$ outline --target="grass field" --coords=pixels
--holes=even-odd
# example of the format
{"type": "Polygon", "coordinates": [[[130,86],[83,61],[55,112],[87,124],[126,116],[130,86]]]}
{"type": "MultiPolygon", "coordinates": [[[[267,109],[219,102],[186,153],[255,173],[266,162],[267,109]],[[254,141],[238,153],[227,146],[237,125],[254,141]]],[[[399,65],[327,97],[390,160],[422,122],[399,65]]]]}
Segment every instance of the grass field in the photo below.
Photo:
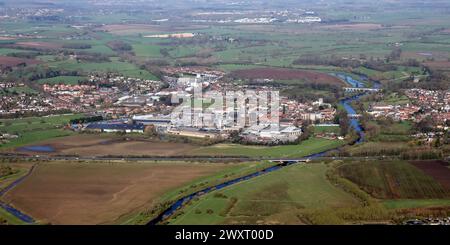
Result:
{"type": "Polygon", "coordinates": [[[428,207],[437,207],[450,206],[450,199],[398,199],[396,200],[386,200],[382,201],[383,205],[388,208],[391,209],[415,208],[428,207]]]}
{"type": "MultiPolygon", "coordinates": [[[[171,203],[178,199],[191,193],[193,193],[208,186],[212,186],[223,183],[229,180],[261,170],[274,165],[273,163],[267,162],[247,162],[243,163],[235,163],[216,173],[215,174],[200,178],[189,183],[179,188],[176,188],[164,193],[158,200],[158,204],[166,204],[171,203]]],[[[153,209],[149,208],[143,212],[130,215],[125,215],[118,220],[118,223],[123,224],[145,224],[148,222],[158,214],[164,210],[164,208],[153,209]]]]}
{"type": "Polygon", "coordinates": [[[6,119],[0,120],[0,132],[3,132],[20,136],[17,139],[13,139],[9,142],[5,144],[0,145],[0,149],[17,147],[45,140],[56,137],[67,136],[73,133],[70,131],[66,131],[62,130],[62,127],[67,124],[70,120],[82,117],[82,114],[71,114],[69,115],[62,115],[43,117],[34,117],[18,119],[6,119]]]}
{"type": "Polygon", "coordinates": [[[39,93],[35,90],[27,86],[19,86],[21,87],[16,86],[18,87],[13,87],[1,90],[0,89],[0,94],[6,93],[7,94],[13,93],[22,94],[35,94],[39,93]]]}
{"type": "Polygon", "coordinates": [[[134,65],[129,63],[120,61],[116,58],[111,58],[111,62],[94,63],[86,62],[79,62],[72,60],[53,62],[49,63],[49,67],[59,68],[61,69],[74,71],[80,70],[86,72],[113,72],[121,74],[125,76],[136,78],[148,79],[153,80],[159,80],[154,75],[149,72],[145,70],[140,69],[134,65]]]}
{"type": "Polygon", "coordinates": [[[275,158],[290,158],[301,157],[335,148],[344,144],[344,141],[336,140],[329,140],[317,138],[313,138],[302,142],[297,145],[289,145],[268,147],[258,146],[247,146],[232,144],[220,144],[212,146],[204,147],[194,150],[189,154],[193,155],[216,156],[245,156],[252,157],[275,158]]]}
{"type": "Polygon", "coordinates": [[[337,188],[327,181],[325,174],[327,166],[323,164],[311,164],[309,165],[296,165],[290,166],[278,171],[228,187],[222,190],[210,193],[191,203],[183,209],[183,213],[170,220],[170,224],[223,224],[244,223],[257,224],[261,223],[268,224],[297,224],[301,222],[295,214],[297,212],[301,212],[305,209],[316,208],[351,206],[357,206],[360,204],[352,196],[337,188]]]}
{"type": "MultiPolygon", "coordinates": [[[[18,171],[13,174],[1,177],[0,178],[0,190],[2,190],[19,178],[23,176],[28,173],[29,170],[32,166],[32,164],[26,163],[4,163],[4,160],[0,165],[2,164],[6,164],[6,165],[11,167],[14,171],[18,171]]],[[[0,225],[2,220],[7,222],[7,224],[16,225],[27,224],[9,213],[7,211],[0,207],[0,225]]],[[[1,201],[1,196],[0,199],[1,201]]]]}
{"type": "Polygon", "coordinates": [[[377,130],[376,134],[372,136],[368,137],[370,141],[385,142],[401,142],[401,141],[405,142],[411,140],[412,128],[412,123],[407,121],[399,122],[394,122],[390,124],[381,124],[376,121],[372,121],[367,124],[373,126],[378,129],[377,130]]]}
{"type": "Polygon", "coordinates": [[[409,163],[402,161],[394,161],[390,162],[379,162],[349,163],[342,166],[339,169],[340,174],[358,185],[362,189],[376,198],[385,199],[422,199],[445,198],[450,197],[450,191],[445,188],[434,179],[409,163]]]}
{"type": "Polygon", "coordinates": [[[121,216],[139,212],[141,210],[152,206],[157,199],[166,192],[189,183],[196,179],[217,173],[232,165],[216,164],[172,162],[144,163],[136,163],[112,162],[108,163],[94,162],[89,163],[51,162],[49,163],[41,163],[27,179],[4,196],[3,200],[11,204],[42,222],[49,222],[53,224],[94,224],[115,223],[121,216]]]}
{"type": "Polygon", "coordinates": [[[338,126],[314,126],[314,132],[315,134],[326,133],[334,133],[339,134],[340,130],[340,127],[338,126]]]}
{"type": "Polygon", "coordinates": [[[78,76],[60,76],[56,77],[37,80],[36,82],[40,84],[63,84],[76,85],[80,82],[85,81],[88,79],[86,77],[78,76]]]}
{"type": "Polygon", "coordinates": [[[25,225],[27,224],[9,213],[7,211],[0,207],[0,222],[2,219],[5,220],[8,225],[25,225]]]}

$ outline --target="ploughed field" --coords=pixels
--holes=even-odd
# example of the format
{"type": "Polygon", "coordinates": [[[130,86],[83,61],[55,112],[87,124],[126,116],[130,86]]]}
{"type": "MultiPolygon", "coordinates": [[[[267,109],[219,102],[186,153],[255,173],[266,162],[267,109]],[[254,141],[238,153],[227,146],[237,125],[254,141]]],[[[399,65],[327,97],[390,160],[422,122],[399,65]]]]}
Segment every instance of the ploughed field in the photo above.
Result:
{"type": "Polygon", "coordinates": [[[86,135],[80,134],[66,137],[62,137],[40,142],[34,145],[49,147],[55,150],[54,151],[48,152],[35,152],[26,150],[22,147],[16,148],[15,152],[19,153],[60,155],[73,156],[167,156],[182,155],[187,152],[198,147],[194,145],[182,143],[162,142],[157,142],[141,139],[135,139],[126,137],[111,135],[86,135]]]}
{"type": "Polygon", "coordinates": [[[449,190],[450,190],[450,168],[448,168],[449,164],[445,162],[441,161],[416,161],[411,163],[416,167],[420,169],[425,173],[431,176],[437,181],[445,188],[449,190]]]}
{"type": "Polygon", "coordinates": [[[30,215],[41,222],[49,222],[53,224],[103,224],[114,223],[122,217],[139,212],[154,205],[164,193],[185,185],[202,177],[213,175],[226,168],[225,165],[216,164],[158,163],[72,163],[51,162],[53,163],[40,163],[29,177],[2,197],[2,200],[30,215]]]}
{"type": "Polygon", "coordinates": [[[359,162],[349,163],[339,167],[339,173],[344,177],[355,183],[362,189],[376,198],[385,199],[433,199],[450,198],[450,187],[447,185],[450,178],[450,170],[438,162],[416,162],[395,161],[391,162],[359,162]]]}
{"type": "Polygon", "coordinates": [[[20,65],[20,64],[33,65],[40,63],[40,61],[35,60],[31,59],[21,58],[4,56],[0,56],[0,66],[5,66],[14,67],[20,65]]]}

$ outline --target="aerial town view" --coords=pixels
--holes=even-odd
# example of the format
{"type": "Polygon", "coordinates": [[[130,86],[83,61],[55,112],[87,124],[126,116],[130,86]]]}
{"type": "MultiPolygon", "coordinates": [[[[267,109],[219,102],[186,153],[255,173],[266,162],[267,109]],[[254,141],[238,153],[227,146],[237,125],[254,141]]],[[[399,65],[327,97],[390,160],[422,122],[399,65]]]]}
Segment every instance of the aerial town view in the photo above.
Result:
{"type": "Polygon", "coordinates": [[[0,0],[0,224],[9,225],[374,225],[450,225],[450,2],[445,0],[297,0],[210,0],[76,0],[0,0]]]}

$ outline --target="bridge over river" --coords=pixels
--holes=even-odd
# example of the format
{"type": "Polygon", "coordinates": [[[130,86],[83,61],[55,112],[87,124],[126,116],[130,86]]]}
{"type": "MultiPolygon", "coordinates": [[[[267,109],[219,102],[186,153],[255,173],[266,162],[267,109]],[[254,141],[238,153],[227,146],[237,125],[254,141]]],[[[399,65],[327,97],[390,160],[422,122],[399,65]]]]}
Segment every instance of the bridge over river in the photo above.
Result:
{"type": "MultiPolygon", "coordinates": [[[[294,164],[303,163],[326,156],[326,154],[340,148],[337,148],[317,153],[298,159],[278,159],[272,160],[276,165],[251,174],[234,179],[218,185],[206,188],[181,198],[174,202],[173,204],[154,219],[147,224],[151,225],[157,224],[172,215],[187,202],[188,202],[194,198],[216,190],[219,190],[237,183],[263,175],[294,164]]],[[[355,87],[347,89],[355,89],[350,91],[362,92],[361,93],[345,99],[341,100],[340,103],[345,109],[350,116],[351,120],[351,125],[359,135],[358,140],[354,143],[361,143],[364,139],[364,133],[359,121],[358,115],[351,105],[351,102],[358,100],[362,96],[374,91],[380,91],[377,87],[380,84],[375,84],[373,89],[365,88],[361,87],[363,83],[356,80],[347,75],[339,74],[338,77],[355,87]]],[[[3,202],[0,202],[0,206],[12,215],[27,223],[33,223],[34,219],[11,206],[3,202]]],[[[33,172],[34,166],[28,173],[11,184],[0,193],[0,197],[20,183],[33,172]]],[[[67,160],[67,157],[61,157],[67,160]]],[[[141,157],[139,160],[143,160],[141,157]]]]}

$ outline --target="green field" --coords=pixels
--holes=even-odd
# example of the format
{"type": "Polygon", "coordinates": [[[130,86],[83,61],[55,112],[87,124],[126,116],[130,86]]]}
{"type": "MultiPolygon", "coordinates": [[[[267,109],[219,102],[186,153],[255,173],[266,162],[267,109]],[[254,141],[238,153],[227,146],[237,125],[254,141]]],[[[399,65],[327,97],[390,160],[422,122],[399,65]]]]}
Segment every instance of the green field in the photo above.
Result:
{"type": "Polygon", "coordinates": [[[314,132],[315,134],[328,133],[332,133],[339,134],[340,130],[340,127],[338,126],[314,126],[314,132]]]}
{"type": "Polygon", "coordinates": [[[402,199],[396,200],[385,200],[382,202],[384,206],[390,209],[396,209],[411,208],[432,207],[437,207],[450,206],[450,199],[402,199]]]}
{"type": "Polygon", "coordinates": [[[4,220],[10,225],[25,225],[28,224],[22,221],[16,217],[12,215],[2,208],[0,208],[0,221],[4,220]]]}
{"type": "Polygon", "coordinates": [[[220,224],[225,223],[229,224],[238,223],[272,223],[276,224],[281,223],[302,223],[294,213],[302,213],[305,209],[318,208],[329,208],[359,206],[359,202],[349,194],[335,187],[326,179],[325,174],[327,166],[323,164],[311,164],[309,165],[294,165],[275,172],[233,185],[222,190],[213,192],[201,197],[198,201],[194,201],[186,207],[182,209],[182,214],[170,220],[170,224],[220,224]]]}
{"type": "Polygon", "coordinates": [[[446,198],[450,197],[450,191],[446,189],[430,176],[427,175],[417,168],[407,162],[401,161],[394,161],[390,162],[366,162],[362,163],[358,162],[345,164],[339,168],[339,173],[344,177],[357,184],[362,189],[374,197],[382,199],[431,199],[446,198]]]}
{"type": "Polygon", "coordinates": [[[151,44],[136,44],[134,45],[133,46],[133,50],[138,57],[144,57],[159,58],[162,56],[160,52],[161,48],[159,46],[151,44]]]}
{"type": "MultiPolygon", "coordinates": [[[[18,171],[13,174],[1,177],[0,178],[0,190],[1,190],[17,179],[23,176],[28,173],[29,169],[28,168],[18,167],[13,167],[13,171],[18,171]]],[[[7,211],[0,207],[0,226],[2,221],[6,221],[7,224],[14,225],[16,225],[27,224],[9,213],[7,211]]]]}
{"type": "Polygon", "coordinates": [[[205,147],[192,151],[190,155],[213,156],[244,156],[251,157],[274,158],[292,158],[301,157],[335,148],[345,144],[345,141],[335,140],[329,140],[317,138],[312,138],[295,145],[288,145],[267,147],[261,146],[248,146],[232,144],[221,144],[205,147]]]}
{"type": "MultiPolygon", "coordinates": [[[[159,199],[157,203],[160,204],[172,202],[184,196],[197,191],[208,186],[213,186],[241,176],[255,172],[266,168],[274,165],[273,163],[265,162],[251,162],[249,163],[243,163],[235,164],[216,174],[198,179],[191,182],[182,187],[174,189],[165,193],[159,199]]],[[[158,211],[153,213],[153,209],[146,211],[129,215],[124,216],[119,219],[118,223],[123,224],[144,224],[150,220],[154,217],[156,213],[162,212],[162,209],[155,209],[158,211]]]]}
{"type": "Polygon", "coordinates": [[[0,94],[7,93],[28,94],[35,94],[39,93],[35,90],[27,86],[22,86],[20,87],[13,87],[2,90],[0,90],[0,94]]]}
{"type": "Polygon", "coordinates": [[[140,69],[134,65],[129,63],[120,61],[116,58],[111,58],[111,62],[93,63],[83,62],[79,62],[72,60],[53,62],[49,64],[50,67],[63,69],[64,70],[76,71],[80,70],[84,72],[107,72],[118,73],[125,76],[136,78],[148,79],[153,80],[159,80],[154,75],[149,72],[145,70],[140,69]]]}
{"type": "Polygon", "coordinates": [[[37,80],[36,82],[40,84],[64,84],[75,85],[79,83],[80,82],[85,81],[88,79],[86,77],[78,76],[60,76],[56,77],[37,80]]]}
{"type": "Polygon", "coordinates": [[[381,142],[405,142],[411,140],[412,128],[412,123],[408,121],[388,123],[382,123],[375,121],[371,121],[366,124],[375,129],[374,133],[369,131],[368,136],[368,140],[372,141],[381,142]]]}
{"type": "Polygon", "coordinates": [[[82,114],[70,114],[68,115],[61,115],[44,117],[38,118],[37,117],[18,119],[6,119],[0,120],[0,132],[3,132],[11,134],[18,135],[20,138],[13,139],[9,142],[5,144],[0,145],[0,149],[3,148],[8,148],[17,147],[57,137],[72,135],[72,131],[66,131],[62,129],[64,125],[68,124],[70,120],[82,117],[82,114]]]}

